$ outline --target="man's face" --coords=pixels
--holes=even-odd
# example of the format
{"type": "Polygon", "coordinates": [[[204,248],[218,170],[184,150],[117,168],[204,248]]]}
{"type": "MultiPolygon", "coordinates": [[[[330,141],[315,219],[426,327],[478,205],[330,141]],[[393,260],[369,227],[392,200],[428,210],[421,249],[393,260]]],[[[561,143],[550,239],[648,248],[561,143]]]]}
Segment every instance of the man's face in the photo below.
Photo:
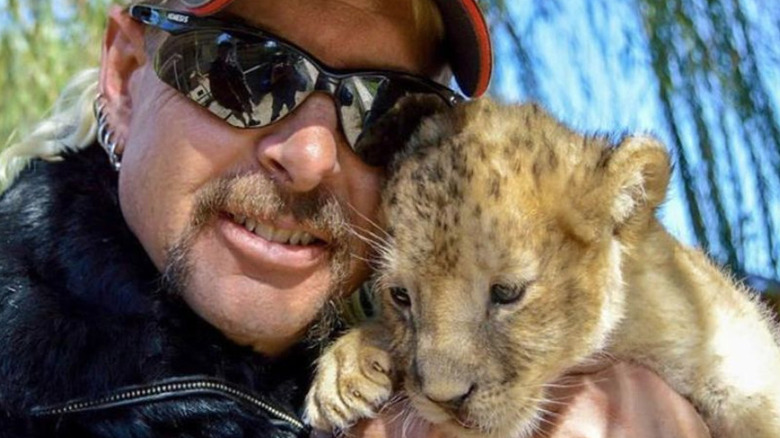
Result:
{"type": "MultiPolygon", "coordinates": [[[[290,115],[275,124],[257,129],[238,129],[228,125],[158,80],[148,61],[128,79],[129,120],[119,180],[120,203],[125,218],[159,270],[165,271],[171,264],[186,273],[182,296],[193,310],[232,339],[266,353],[279,353],[298,339],[325,304],[334,289],[351,290],[365,278],[368,270],[362,260],[368,250],[339,224],[346,221],[356,230],[372,230],[383,172],[362,162],[351,150],[341,133],[333,101],[327,94],[314,93],[290,115]]],[[[333,68],[390,69],[426,74],[425,60],[431,58],[411,36],[412,14],[409,0],[238,0],[224,11],[289,40],[333,68]]]]}

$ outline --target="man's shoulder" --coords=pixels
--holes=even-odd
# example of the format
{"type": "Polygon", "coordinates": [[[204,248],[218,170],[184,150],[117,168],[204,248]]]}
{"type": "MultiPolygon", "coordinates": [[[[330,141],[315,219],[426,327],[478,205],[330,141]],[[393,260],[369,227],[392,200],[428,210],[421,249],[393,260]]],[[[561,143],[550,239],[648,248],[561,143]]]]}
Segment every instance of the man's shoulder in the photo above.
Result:
{"type": "Polygon", "coordinates": [[[148,283],[156,278],[156,271],[143,250],[123,221],[116,194],[116,175],[102,150],[95,145],[77,153],[66,154],[61,160],[51,162],[35,160],[0,197],[0,311],[6,306],[11,295],[20,299],[27,293],[34,293],[37,300],[50,299],[59,302],[82,301],[86,304],[109,309],[121,305],[124,312],[136,305],[146,311],[150,305],[136,292],[149,287],[148,283]]]}
{"type": "Polygon", "coordinates": [[[115,227],[121,216],[116,199],[115,175],[112,182],[109,165],[98,147],[91,147],[81,152],[68,154],[58,161],[33,160],[0,197],[0,285],[6,285],[10,278],[22,271],[29,275],[30,267],[53,268],[55,259],[61,260],[77,248],[77,242],[108,233],[108,228],[115,227]]]}
{"type": "Polygon", "coordinates": [[[34,218],[44,212],[51,213],[50,207],[65,206],[80,196],[88,195],[92,199],[96,200],[101,197],[107,200],[116,197],[116,177],[109,165],[104,153],[96,145],[79,152],[67,153],[58,159],[49,161],[41,159],[32,160],[5,192],[0,194],[0,213],[4,218],[30,215],[34,218]]]}

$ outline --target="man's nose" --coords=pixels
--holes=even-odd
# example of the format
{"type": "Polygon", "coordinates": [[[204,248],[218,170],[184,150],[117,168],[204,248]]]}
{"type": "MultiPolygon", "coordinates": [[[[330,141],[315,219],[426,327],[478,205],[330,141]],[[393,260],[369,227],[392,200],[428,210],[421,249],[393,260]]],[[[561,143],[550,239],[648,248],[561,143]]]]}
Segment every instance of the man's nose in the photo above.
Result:
{"type": "Polygon", "coordinates": [[[334,101],[329,96],[316,93],[307,98],[301,105],[270,129],[266,136],[260,139],[257,148],[258,159],[263,167],[279,184],[292,191],[307,192],[316,188],[325,180],[339,172],[338,145],[341,139],[334,101]]]}

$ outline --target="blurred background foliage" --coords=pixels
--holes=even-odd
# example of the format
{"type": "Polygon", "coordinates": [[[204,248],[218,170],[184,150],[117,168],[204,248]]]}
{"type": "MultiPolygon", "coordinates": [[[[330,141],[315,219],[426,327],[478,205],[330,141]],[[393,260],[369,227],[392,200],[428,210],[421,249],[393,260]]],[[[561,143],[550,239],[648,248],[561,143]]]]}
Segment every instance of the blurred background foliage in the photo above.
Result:
{"type": "MultiPolygon", "coordinates": [[[[684,242],[706,248],[718,263],[729,267],[737,277],[775,298],[780,288],[780,116],[780,2],[755,0],[480,0],[493,33],[496,56],[496,71],[490,93],[509,101],[535,100],[542,103],[575,128],[592,131],[648,130],[666,142],[675,157],[676,168],[669,206],[663,213],[665,222],[684,242]]],[[[108,0],[0,0],[0,146],[21,133],[48,110],[65,82],[79,69],[97,65],[108,0]]]]}
{"type": "Polygon", "coordinates": [[[97,65],[108,1],[104,0],[0,0],[0,103],[0,146],[5,145],[15,131],[22,132],[41,117],[52,105],[59,91],[74,73],[84,68],[97,65]]]}

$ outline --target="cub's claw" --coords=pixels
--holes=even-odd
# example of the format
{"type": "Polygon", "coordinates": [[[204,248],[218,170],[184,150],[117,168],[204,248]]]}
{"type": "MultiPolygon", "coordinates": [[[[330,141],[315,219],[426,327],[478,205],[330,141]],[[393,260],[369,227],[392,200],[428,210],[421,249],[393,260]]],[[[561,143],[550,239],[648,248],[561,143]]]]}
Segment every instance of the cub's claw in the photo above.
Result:
{"type": "Polygon", "coordinates": [[[340,338],[325,352],[319,360],[316,375],[306,399],[304,418],[306,422],[316,429],[326,430],[345,429],[361,418],[372,418],[390,397],[392,392],[392,369],[389,353],[364,341],[365,333],[358,327],[340,338]]]}

